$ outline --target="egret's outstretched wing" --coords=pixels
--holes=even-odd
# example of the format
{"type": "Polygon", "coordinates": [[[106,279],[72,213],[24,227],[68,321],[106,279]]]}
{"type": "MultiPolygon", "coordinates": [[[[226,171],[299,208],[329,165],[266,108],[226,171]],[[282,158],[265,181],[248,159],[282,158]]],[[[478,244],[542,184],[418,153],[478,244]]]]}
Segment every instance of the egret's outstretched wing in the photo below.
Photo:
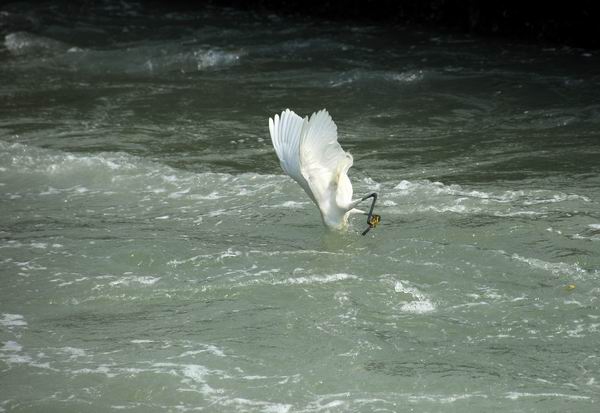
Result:
{"type": "Polygon", "coordinates": [[[300,171],[308,183],[313,194],[319,204],[323,202],[331,202],[330,194],[334,193],[337,206],[342,207],[350,204],[352,196],[352,186],[348,178],[347,173],[353,162],[352,156],[343,150],[337,139],[337,127],[328,112],[324,109],[311,116],[309,121],[303,125],[300,140],[300,171]]]}
{"type": "Polygon", "coordinates": [[[280,116],[276,114],[273,118],[269,118],[269,128],[272,141],[274,147],[282,168],[287,174],[300,184],[313,200],[314,199],[307,182],[301,171],[300,158],[300,139],[303,126],[308,122],[307,118],[303,119],[291,110],[287,109],[280,116]]]}

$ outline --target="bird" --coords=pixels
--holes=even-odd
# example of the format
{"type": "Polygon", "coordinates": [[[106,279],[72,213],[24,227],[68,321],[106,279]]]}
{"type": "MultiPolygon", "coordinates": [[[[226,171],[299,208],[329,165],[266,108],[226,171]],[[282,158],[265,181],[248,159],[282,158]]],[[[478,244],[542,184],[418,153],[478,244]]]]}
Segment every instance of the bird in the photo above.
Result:
{"type": "Polygon", "coordinates": [[[303,118],[290,109],[287,109],[269,119],[269,129],[272,143],[283,171],[297,182],[319,209],[323,223],[327,228],[340,231],[348,229],[348,218],[351,213],[361,213],[367,215],[367,229],[361,234],[364,235],[379,223],[382,217],[372,213],[378,196],[374,192],[356,200],[352,200],[353,192],[352,184],[348,176],[348,171],[353,164],[353,158],[351,154],[343,150],[338,141],[337,127],[327,110],[323,109],[303,118]],[[372,197],[371,207],[368,213],[356,208],[357,205],[372,197]]]}

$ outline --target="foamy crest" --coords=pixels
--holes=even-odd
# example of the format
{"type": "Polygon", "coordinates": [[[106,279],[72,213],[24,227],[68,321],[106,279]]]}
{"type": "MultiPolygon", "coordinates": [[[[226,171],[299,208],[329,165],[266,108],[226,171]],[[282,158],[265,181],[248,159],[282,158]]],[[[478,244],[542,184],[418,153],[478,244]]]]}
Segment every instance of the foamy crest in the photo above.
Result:
{"type": "MultiPolygon", "coordinates": [[[[23,346],[15,341],[6,341],[0,348],[0,361],[10,365],[10,364],[25,365],[38,368],[52,370],[48,362],[41,363],[31,356],[23,351],[23,346]]],[[[43,357],[43,353],[38,353],[37,357],[43,357]]]]}
{"type": "Polygon", "coordinates": [[[0,325],[1,325],[10,329],[19,327],[23,327],[27,326],[27,323],[22,315],[16,314],[3,313],[0,319],[0,325]]]}
{"type": "Polygon", "coordinates": [[[589,198],[582,195],[536,189],[524,190],[511,190],[500,192],[484,191],[477,189],[469,189],[456,184],[446,185],[441,182],[425,180],[414,181],[402,180],[392,188],[386,196],[394,201],[398,199],[402,208],[397,210],[403,213],[421,212],[452,213],[467,215],[472,214],[486,214],[501,217],[509,217],[534,218],[548,214],[548,205],[557,204],[556,209],[572,210],[574,203],[587,203],[591,202],[589,198]]]}
{"type": "Polygon", "coordinates": [[[462,186],[456,184],[448,185],[435,181],[424,180],[412,182],[407,180],[403,180],[392,189],[400,191],[398,195],[409,195],[418,192],[433,195],[447,195],[479,199],[497,203],[505,203],[518,202],[524,205],[534,205],[548,203],[553,203],[576,200],[586,202],[590,202],[589,198],[585,196],[560,192],[555,192],[547,190],[510,190],[498,193],[464,189],[462,186]]]}
{"type": "Polygon", "coordinates": [[[329,83],[331,87],[339,87],[351,84],[363,82],[366,83],[381,82],[389,85],[398,84],[409,84],[422,81],[424,77],[424,72],[421,70],[401,72],[357,69],[341,73],[335,76],[329,83]]]}
{"type": "Polygon", "coordinates": [[[484,394],[453,394],[449,395],[439,394],[428,394],[424,395],[409,395],[408,399],[413,402],[425,400],[427,401],[436,402],[443,404],[448,404],[463,400],[467,400],[473,398],[488,398],[488,396],[484,394]]]}
{"type": "MultiPolygon", "coordinates": [[[[246,196],[251,199],[285,185],[286,180],[282,176],[254,174],[196,173],[178,170],[157,162],[122,153],[73,154],[15,143],[0,141],[0,164],[6,166],[10,174],[7,178],[26,179],[32,184],[25,187],[18,185],[4,191],[12,197],[39,196],[64,199],[102,196],[136,198],[141,206],[146,206],[150,216],[159,222],[182,218],[177,209],[157,209],[157,200],[164,204],[165,198],[170,203],[181,205],[186,208],[184,218],[191,217],[197,226],[203,224],[203,218],[230,215],[239,216],[245,207],[240,204],[239,196],[246,196]],[[200,213],[188,214],[192,206],[200,213]]],[[[0,248],[11,245],[7,243],[0,248]]]]}
{"type": "Polygon", "coordinates": [[[585,229],[579,233],[573,234],[571,238],[576,239],[594,241],[600,241],[600,224],[589,224],[586,229],[585,229]]]}
{"type": "Polygon", "coordinates": [[[210,49],[206,50],[200,50],[193,52],[193,54],[197,62],[197,69],[202,70],[215,67],[228,66],[238,63],[242,55],[242,52],[232,52],[216,49],[210,49]]]}
{"type": "Polygon", "coordinates": [[[505,397],[512,400],[517,400],[523,398],[537,398],[541,399],[554,398],[562,398],[572,400],[589,400],[590,398],[589,396],[585,396],[569,394],[559,393],[538,393],[516,392],[507,392],[505,397]]]}
{"type": "Polygon", "coordinates": [[[234,406],[237,411],[258,411],[268,413],[288,413],[292,407],[290,404],[274,403],[262,401],[257,401],[238,397],[236,398],[223,399],[221,403],[224,406],[234,406]]]}
{"type": "Polygon", "coordinates": [[[226,354],[219,348],[213,345],[203,345],[204,348],[203,348],[199,350],[194,350],[186,351],[179,355],[178,358],[192,356],[203,353],[208,353],[214,355],[218,357],[226,357],[226,354]]]}
{"type": "Polygon", "coordinates": [[[86,353],[84,349],[77,348],[71,347],[64,347],[57,350],[61,353],[67,356],[71,359],[75,359],[86,356],[86,353]]]}
{"type": "Polygon", "coordinates": [[[290,208],[297,209],[302,208],[310,203],[306,202],[288,201],[287,201],[281,204],[273,205],[273,208],[290,208]]]}
{"type": "Polygon", "coordinates": [[[589,277],[590,273],[576,264],[572,264],[561,262],[551,263],[553,262],[547,262],[540,259],[524,257],[514,253],[510,258],[527,264],[532,268],[549,272],[554,276],[567,276],[578,279],[589,277]]]}
{"type": "Polygon", "coordinates": [[[4,46],[12,53],[17,55],[35,53],[50,53],[65,52],[71,49],[71,46],[59,41],[53,39],[24,32],[16,32],[5,35],[4,46]]]}
{"type": "Polygon", "coordinates": [[[132,284],[151,285],[155,284],[156,282],[160,280],[160,277],[144,276],[127,276],[111,282],[110,283],[111,286],[128,286],[132,284]]]}
{"type": "Polygon", "coordinates": [[[6,341],[1,349],[0,347],[0,351],[5,352],[19,352],[22,350],[22,346],[18,343],[14,341],[7,341],[7,343],[6,341]]]}
{"type": "Polygon", "coordinates": [[[323,284],[341,281],[355,279],[359,279],[355,275],[343,273],[338,274],[324,275],[314,275],[302,277],[288,278],[286,280],[273,282],[273,284],[302,285],[307,284],[323,284]]]}
{"type": "Polygon", "coordinates": [[[152,45],[142,44],[125,48],[118,48],[110,50],[84,50],[79,53],[68,53],[62,57],[63,65],[77,71],[106,74],[111,73],[145,76],[167,75],[173,73],[186,73],[224,68],[237,64],[245,53],[240,50],[230,51],[217,48],[205,47],[197,48],[181,45],[157,43],[152,45]]]}
{"type": "Polygon", "coordinates": [[[410,287],[407,281],[396,281],[394,288],[395,292],[409,295],[413,297],[413,300],[403,302],[400,307],[401,311],[411,313],[421,314],[431,312],[435,310],[435,306],[427,296],[414,287],[410,287]]]}

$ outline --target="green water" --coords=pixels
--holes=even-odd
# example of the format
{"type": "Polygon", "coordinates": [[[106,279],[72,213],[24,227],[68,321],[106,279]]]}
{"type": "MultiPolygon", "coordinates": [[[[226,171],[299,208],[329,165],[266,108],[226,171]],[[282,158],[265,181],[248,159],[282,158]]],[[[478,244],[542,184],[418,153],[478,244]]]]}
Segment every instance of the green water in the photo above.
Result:
{"type": "Polygon", "coordinates": [[[412,29],[328,23],[215,9],[185,15],[126,2],[98,2],[75,10],[57,2],[39,6],[7,5],[2,10],[4,42],[0,56],[0,412],[121,412],[366,412],[597,411],[600,400],[600,133],[600,58],[583,50],[471,38],[412,29]],[[364,217],[354,216],[348,233],[328,233],[303,189],[282,173],[268,135],[268,118],[288,107],[303,115],[326,107],[338,125],[341,145],[355,157],[350,174],[356,195],[377,191],[382,224],[363,238],[364,217]]]}

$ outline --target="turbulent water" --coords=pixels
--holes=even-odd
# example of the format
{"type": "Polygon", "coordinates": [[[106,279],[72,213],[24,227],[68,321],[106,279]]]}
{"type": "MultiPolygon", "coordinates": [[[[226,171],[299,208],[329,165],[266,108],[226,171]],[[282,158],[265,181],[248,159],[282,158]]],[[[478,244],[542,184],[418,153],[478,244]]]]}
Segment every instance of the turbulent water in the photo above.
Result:
{"type": "Polygon", "coordinates": [[[187,12],[111,1],[6,5],[0,13],[3,42],[0,55],[0,411],[272,412],[599,411],[600,401],[600,56],[588,51],[477,38],[406,28],[307,20],[279,15],[215,9],[187,12]],[[356,195],[377,191],[382,224],[364,237],[365,217],[353,215],[348,233],[327,232],[316,209],[299,186],[282,173],[268,135],[268,117],[288,107],[304,115],[326,107],[337,122],[341,145],[355,156],[350,175],[356,195]]]}

